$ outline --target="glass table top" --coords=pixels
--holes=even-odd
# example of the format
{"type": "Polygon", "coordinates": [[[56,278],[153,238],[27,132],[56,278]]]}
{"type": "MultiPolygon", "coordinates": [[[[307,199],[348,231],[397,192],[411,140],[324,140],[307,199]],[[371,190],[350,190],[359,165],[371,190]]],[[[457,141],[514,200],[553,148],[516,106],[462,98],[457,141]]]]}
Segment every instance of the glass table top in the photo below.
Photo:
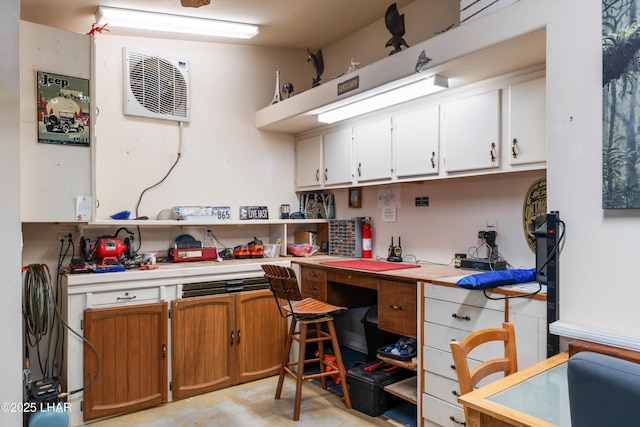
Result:
{"type": "Polygon", "coordinates": [[[567,363],[565,362],[487,398],[488,400],[551,423],[561,427],[571,427],[567,378],[567,363]]]}

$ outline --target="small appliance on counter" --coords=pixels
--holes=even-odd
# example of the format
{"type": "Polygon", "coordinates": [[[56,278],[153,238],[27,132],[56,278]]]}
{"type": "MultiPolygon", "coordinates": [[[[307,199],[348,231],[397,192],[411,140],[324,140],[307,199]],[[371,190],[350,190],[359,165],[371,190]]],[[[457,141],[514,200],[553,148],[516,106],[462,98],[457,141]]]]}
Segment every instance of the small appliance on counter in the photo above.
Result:
{"type": "Polygon", "coordinates": [[[183,238],[186,236],[180,236],[173,244],[168,253],[168,261],[173,262],[204,261],[211,260],[218,260],[217,248],[213,247],[204,247],[201,241],[197,241],[190,236],[187,236],[191,238],[183,238]]]}

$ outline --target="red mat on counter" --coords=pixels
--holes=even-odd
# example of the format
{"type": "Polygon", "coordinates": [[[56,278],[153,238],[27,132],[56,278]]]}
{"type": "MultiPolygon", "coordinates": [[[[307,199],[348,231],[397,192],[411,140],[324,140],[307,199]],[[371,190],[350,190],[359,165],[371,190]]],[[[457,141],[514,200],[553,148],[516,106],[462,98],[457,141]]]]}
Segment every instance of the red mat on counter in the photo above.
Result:
{"type": "Polygon", "coordinates": [[[421,267],[417,264],[412,264],[392,262],[360,259],[351,259],[353,260],[319,262],[323,265],[327,265],[371,271],[383,271],[403,269],[421,267]]]}

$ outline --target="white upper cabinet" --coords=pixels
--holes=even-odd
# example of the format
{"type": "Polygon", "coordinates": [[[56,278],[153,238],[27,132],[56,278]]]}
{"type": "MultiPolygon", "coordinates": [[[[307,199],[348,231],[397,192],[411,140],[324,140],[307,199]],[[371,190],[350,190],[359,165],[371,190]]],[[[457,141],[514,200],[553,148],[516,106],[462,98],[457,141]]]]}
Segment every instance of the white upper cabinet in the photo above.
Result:
{"type": "Polygon", "coordinates": [[[322,158],[322,135],[310,137],[301,139],[296,141],[295,146],[296,172],[296,179],[295,183],[297,189],[311,189],[320,187],[322,183],[322,166],[321,162],[322,158]]]}
{"type": "Polygon", "coordinates": [[[326,186],[352,184],[352,172],[351,168],[352,154],[352,127],[345,127],[324,134],[323,138],[324,148],[324,169],[322,178],[326,186]]]}
{"type": "Polygon", "coordinates": [[[444,168],[447,173],[499,168],[500,125],[500,90],[496,90],[463,98],[443,104],[442,128],[443,146],[445,151],[444,168]]]}
{"type": "Polygon", "coordinates": [[[439,132],[440,112],[439,105],[427,108],[398,114],[393,117],[393,137],[395,168],[395,176],[399,178],[437,175],[439,170],[439,132]]]}
{"type": "Polygon", "coordinates": [[[355,167],[354,165],[356,182],[361,182],[391,179],[392,174],[391,121],[390,117],[385,117],[381,119],[356,125],[354,129],[355,167]]]}
{"type": "Polygon", "coordinates": [[[509,151],[507,155],[510,165],[521,165],[542,162],[546,162],[547,149],[546,104],[546,81],[544,77],[511,85],[509,89],[509,134],[508,139],[509,151]]]}

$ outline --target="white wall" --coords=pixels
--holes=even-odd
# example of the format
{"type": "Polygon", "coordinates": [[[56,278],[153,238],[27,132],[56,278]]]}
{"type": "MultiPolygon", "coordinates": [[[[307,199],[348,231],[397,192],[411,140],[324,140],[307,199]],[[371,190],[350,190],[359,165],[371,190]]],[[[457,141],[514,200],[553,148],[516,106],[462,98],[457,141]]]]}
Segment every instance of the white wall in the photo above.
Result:
{"type": "MultiPolygon", "coordinates": [[[[2,152],[0,156],[0,194],[2,201],[0,205],[0,234],[2,241],[0,248],[0,266],[3,272],[0,278],[0,287],[2,294],[0,301],[0,323],[2,327],[2,344],[0,350],[0,376],[2,384],[0,388],[0,401],[17,404],[22,402],[22,364],[21,290],[20,256],[21,252],[20,217],[20,118],[18,106],[20,102],[19,25],[19,0],[5,1],[0,4],[0,50],[4,58],[0,62],[0,87],[3,95],[0,99],[0,145],[2,152]]],[[[0,415],[0,424],[4,426],[22,426],[22,413],[5,411],[4,405],[0,415]]]]}
{"type": "Polygon", "coordinates": [[[168,171],[175,160],[179,148],[180,130],[176,122],[123,115],[123,82],[122,47],[128,47],[188,61],[190,69],[191,121],[183,126],[183,147],[182,158],[172,174],[164,183],[146,193],[140,206],[139,215],[153,219],[163,209],[178,205],[231,205],[233,219],[238,219],[239,205],[266,205],[274,219],[281,203],[295,204],[297,199],[293,190],[293,139],[291,135],[260,131],[254,125],[255,111],[271,103],[275,90],[275,68],[289,70],[281,75],[281,84],[289,80],[296,86],[303,85],[295,76],[307,71],[306,53],[302,51],[264,48],[199,42],[163,40],[114,36],[96,37],[96,104],[100,112],[96,122],[96,159],[98,219],[105,219],[115,212],[130,210],[133,216],[138,198],[143,190],[159,181],[168,171]]]}

